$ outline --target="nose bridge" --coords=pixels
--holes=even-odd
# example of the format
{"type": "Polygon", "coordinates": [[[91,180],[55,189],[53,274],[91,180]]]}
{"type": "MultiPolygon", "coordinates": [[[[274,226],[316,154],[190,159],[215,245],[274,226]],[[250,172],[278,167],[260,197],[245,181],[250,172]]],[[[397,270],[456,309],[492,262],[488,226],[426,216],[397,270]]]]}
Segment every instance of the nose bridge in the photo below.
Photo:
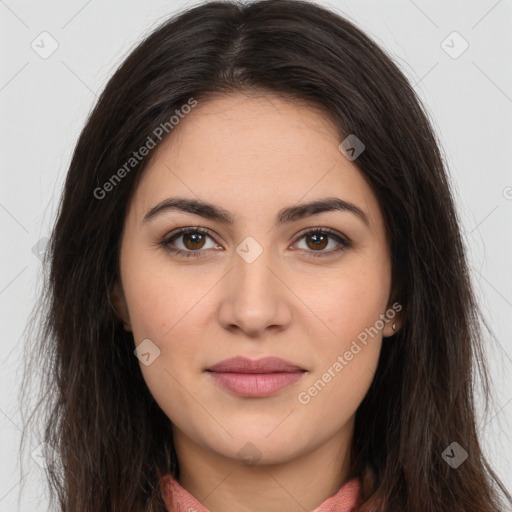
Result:
{"type": "Polygon", "coordinates": [[[276,266],[273,261],[272,252],[269,247],[264,247],[252,237],[248,237],[236,248],[237,256],[234,263],[234,291],[237,295],[237,300],[243,302],[255,302],[262,301],[267,304],[273,302],[276,290],[275,275],[268,269],[276,266]]]}
{"type": "Polygon", "coordinates": [[[220,310],[220,321],[227,327],[237,326],[248,333],[254,334],[270,326],[287,324],[291,315],[286,305],[283,293],[283,288],[275,274],[279,272],[276,268],[276,262],[271,249],[265,248],[253,238],[249,237],[237,246],[233,267],[220,310]]]}

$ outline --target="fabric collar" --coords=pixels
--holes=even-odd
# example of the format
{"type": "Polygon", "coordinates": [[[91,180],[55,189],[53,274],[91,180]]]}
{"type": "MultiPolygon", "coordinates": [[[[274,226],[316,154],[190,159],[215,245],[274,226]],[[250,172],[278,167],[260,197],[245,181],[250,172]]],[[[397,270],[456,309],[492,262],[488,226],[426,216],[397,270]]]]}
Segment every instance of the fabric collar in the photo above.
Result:
{"type": "MultiPolygon", "coordinates": [[[[162,493],[166,506],[168,512],[210,512],[199,501],[176,481],[171,474],[166,474],[160,478],[160,482],[162,493]]],[[[354,478],[343,485],[336,494],[328,498],[311,512],[351,512],[355,506],[359,498],[360,490],[359,480],[354,478]]]]}

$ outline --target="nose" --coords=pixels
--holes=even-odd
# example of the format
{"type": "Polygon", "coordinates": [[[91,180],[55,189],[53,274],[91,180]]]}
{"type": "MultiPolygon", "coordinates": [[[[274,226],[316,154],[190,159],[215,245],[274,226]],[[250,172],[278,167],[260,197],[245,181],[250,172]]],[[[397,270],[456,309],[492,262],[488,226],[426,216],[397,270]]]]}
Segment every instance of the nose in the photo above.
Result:
{"type": "Polygon", "coordinates": [[[271,251],[265,249],[255,261],[249,262],[237,254],[234,256],[233,269],[227,274],[222,293],[221,302],[218,312],[218,318],[221,325],[226,329],[234,332],[239,331],[252,338],[263,338],[267,331],[281,331],[288,327],[292,318],[292,311],[290,301],[292,296],[280,275],[279,266],[272,258],[271,251]]]}

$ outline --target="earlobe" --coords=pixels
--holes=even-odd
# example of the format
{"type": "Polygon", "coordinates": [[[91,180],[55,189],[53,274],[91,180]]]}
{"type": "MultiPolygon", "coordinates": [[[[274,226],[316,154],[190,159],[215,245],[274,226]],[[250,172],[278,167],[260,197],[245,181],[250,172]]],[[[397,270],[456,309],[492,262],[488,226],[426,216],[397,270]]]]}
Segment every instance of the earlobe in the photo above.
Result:
{"type": "Polygon", "coordinates": [[[400,329],[400,325],[401,325],[399,320],[396,316],[394,319],[390,319],[385,326],[383,330],[383,335],[384,337],[388,337],[392,336],[397,333],[400,329]]]}
{"type": "Polygon", "coordinates": [[[110,301],[118,318],[122,321],[124,325],[124,329],[131,332],[131,324],[128,310],[124,294],[118,282],[113,287],[110,296],[110,301]]]}
{"type": "Polygon", "coordinates": [[[402,326],[402,316],[400,312],[402,310],[402,306],[398,302],[394,302],[393,305],[388,308],[385,315],[387,319],[383,331],[383,337],[390,337],[398,333],[402,326]],[[392,312],[390,315],[390,309],[392,312]]]}

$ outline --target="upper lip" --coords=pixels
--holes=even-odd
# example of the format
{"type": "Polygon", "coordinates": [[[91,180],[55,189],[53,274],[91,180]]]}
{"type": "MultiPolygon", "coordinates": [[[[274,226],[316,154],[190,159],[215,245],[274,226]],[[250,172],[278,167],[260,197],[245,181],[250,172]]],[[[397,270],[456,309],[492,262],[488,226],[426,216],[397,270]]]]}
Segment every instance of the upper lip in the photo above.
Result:
{"type": "Polygon", "coordinates": [[[264,373],[287,372],[306,371],[302,368],[278,357],[266,357],[256,360],[252,360],[248,358],[239,356],[239,357],[230,358],[222,361],[208,368],[207,371],[233,373],[264,373]]]}

